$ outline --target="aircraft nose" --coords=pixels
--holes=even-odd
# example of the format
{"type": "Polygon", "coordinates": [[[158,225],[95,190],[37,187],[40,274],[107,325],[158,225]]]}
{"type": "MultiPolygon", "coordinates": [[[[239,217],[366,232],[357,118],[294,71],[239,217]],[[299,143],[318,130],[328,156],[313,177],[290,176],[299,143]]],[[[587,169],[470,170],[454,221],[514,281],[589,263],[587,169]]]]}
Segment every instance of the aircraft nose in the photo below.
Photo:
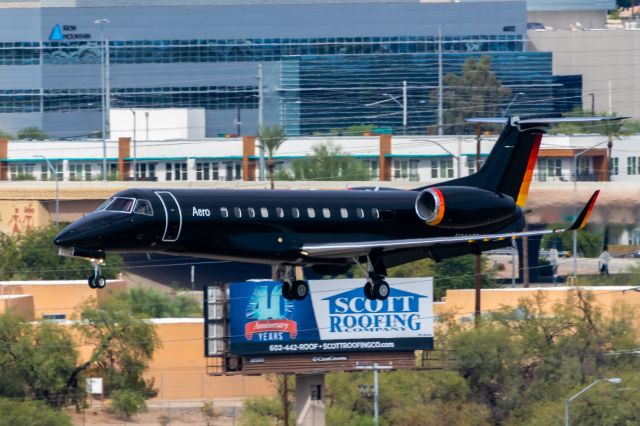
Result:
{"type": "Polygon", "coordinates": [[[75,234],[76,233],[75,229],[70,229],[67,227],[61,231],[54,237],[53,244],[57,246],[68,247],[73,246],[76,241],[75,234]]]}

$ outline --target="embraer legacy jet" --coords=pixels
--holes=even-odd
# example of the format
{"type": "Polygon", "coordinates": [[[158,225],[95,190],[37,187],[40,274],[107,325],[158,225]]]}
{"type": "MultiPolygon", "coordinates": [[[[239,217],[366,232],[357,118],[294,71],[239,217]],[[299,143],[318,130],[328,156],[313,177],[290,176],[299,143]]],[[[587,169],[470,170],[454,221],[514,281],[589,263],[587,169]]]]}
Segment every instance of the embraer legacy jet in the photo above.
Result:
{"type": "Polygon", "coordinates": [[[293,268],[298,265],[310,266],[320,274],[340,274],[356,263],[366,271],[365,296],[370,299],[385,299],[390,291],[385,278],[387,268],[428,257],[436,260],[510,246],[515,238],[581,229],[585,225],[599,191],[594,193],[577,219],[568,229],[524,231],[523,211],[543,133],[550,124],[559,121],[587,121],[606,120],[601,117],[574,119],[483,119],[483,122],[500,120],[506,125],[482,168],[473,175],[410,190],[358,188],[351,190],[234,190],[199,189],[130,189],[117,193],[94,211],[65,228],[53,239],[63,255],[87,258],[93,262],[94,270],[88,280],[91,287],[103,288],[106,284],[100,270],[107,252],[156,252],[262,263],[282,266],[285,272],[281,291],[286,299],[302,299],[309,293],[306,282],[296,279],[293,268]]]}

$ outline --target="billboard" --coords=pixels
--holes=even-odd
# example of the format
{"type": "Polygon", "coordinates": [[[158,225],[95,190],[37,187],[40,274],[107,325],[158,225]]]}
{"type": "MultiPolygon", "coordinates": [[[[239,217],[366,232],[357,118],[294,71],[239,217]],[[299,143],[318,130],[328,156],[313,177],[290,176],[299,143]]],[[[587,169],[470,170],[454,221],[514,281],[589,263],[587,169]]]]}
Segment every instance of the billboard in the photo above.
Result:
{"type": "Polygon", "coordinates": [[[362,279],[320,280],[309,282],[310,294],[303,301],[287,301],[281,294],[281,283],[276,281],[255,281],[231,283],[229,289],[229,332],[230,354],[238,355],[354,352],[428,350],[433,348],[433,315],[432,278],[398,278],[387,280],[391,287],[390,295],[385,301],[365,299],[362,279]]]}

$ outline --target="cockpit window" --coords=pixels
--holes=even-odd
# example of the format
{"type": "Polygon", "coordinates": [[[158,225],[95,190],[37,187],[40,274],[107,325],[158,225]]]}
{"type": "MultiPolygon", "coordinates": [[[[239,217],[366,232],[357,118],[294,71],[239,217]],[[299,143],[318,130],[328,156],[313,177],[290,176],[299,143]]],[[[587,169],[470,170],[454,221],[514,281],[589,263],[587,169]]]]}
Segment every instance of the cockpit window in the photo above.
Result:
{"type": "Polygon", "coordinates": [[[113,200],[104,210],[108,211],[121,212],[130,213],[133,207],[135,199],[131,198],[124,198],[118,197],[113,199],[113,200]]]}
{"type": "Polygon", "coordinates": [[[96,211],[100,211],[104,210],[112,203],[114,199],[113,198],[109,198],[96,208],[96,211]]]}
{"type": "Polygon", "coordinates": [[[151,204],[148,200],[142,199],[138,199],[135,206],[134,211],[134,213],[139,214],[152,216],[153,212],[151,204]]]}

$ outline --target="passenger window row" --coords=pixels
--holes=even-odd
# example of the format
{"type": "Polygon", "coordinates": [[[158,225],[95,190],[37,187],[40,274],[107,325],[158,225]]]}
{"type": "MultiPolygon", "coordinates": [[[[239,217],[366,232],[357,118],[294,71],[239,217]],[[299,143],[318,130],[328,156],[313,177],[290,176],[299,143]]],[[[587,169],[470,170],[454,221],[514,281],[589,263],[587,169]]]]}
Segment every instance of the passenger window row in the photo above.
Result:
{"type": "MultiPolygon", "coordinates": [[[[249,219],[258,217],[262,218],[270,218],[270,212],[268,207],[262,207],[258,209],[251,207],[244,209],[235,206],[232,210],[234,218],[243,218],[243,211],[249,219]]],[[[281,207],[276,207],[271,213],[278,218],[284,218],[287,216],[296,219],[303,217],[299,208],[293,207],[287,211],[281,207]]],[[[339,208],[339,217],[343,219],[348,219],[351,214],[360,219],[364,219],[366,215],[364,208],[357,208],[350,213],[347,208],[339,208]]],[[[301,210],[306,213],[306,217],[312,219],[317,217],[316,208],[309,207],[301,210]]],[[[332,217],[332,211],[328,208],[321,208],[317,214],[323,218],[328,219],[332,217]]],[[[369,212],[369,217],[377,220],[380,216],[380,211],[376,208],[371,208],[369,212]]],[[[220,216],[223,218],[230,218],[230,212],[227,207],[220,207],[220,216]]]]}

